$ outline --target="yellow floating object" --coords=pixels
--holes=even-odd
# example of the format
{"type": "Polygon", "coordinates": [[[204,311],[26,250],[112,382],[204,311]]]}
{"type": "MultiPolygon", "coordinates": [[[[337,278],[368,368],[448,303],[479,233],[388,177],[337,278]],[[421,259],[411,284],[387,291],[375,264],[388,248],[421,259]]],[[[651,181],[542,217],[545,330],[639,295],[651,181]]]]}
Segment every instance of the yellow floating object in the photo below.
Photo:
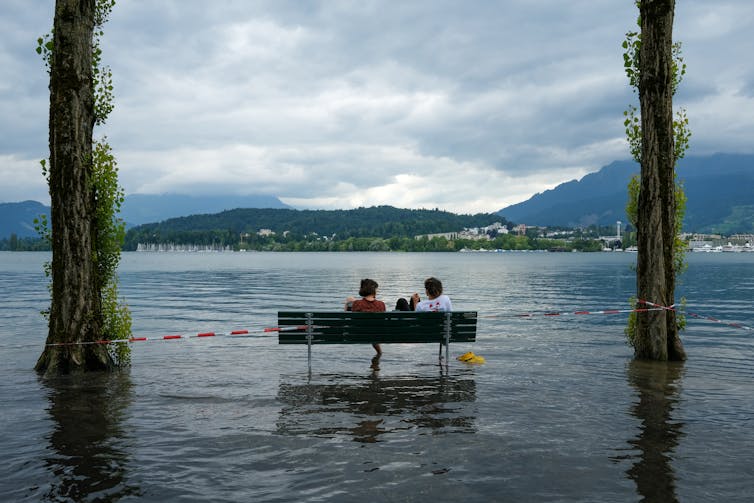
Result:
{"type": "Polygon", "coordinates": [[[468,352],[464,354],[457,357],[458,360],[466,363],[477,364],[481,364],[485,363],[485,359],[482,356],[476,355],[472,352],[468,352]]]}

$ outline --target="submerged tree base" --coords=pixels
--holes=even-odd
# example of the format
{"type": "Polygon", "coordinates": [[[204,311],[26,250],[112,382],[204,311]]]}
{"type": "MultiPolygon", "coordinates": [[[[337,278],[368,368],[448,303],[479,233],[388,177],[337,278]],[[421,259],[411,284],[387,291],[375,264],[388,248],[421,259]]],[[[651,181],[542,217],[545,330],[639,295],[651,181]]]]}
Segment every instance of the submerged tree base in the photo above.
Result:
{"type": "Polygon", "coordinates": [[[117,367],[106,346],[98,344],[85,345],[47,346],[35,365],[35,370],[43,375],[66,374],[83,371],[108,371],[113,370],[117,367]]]}

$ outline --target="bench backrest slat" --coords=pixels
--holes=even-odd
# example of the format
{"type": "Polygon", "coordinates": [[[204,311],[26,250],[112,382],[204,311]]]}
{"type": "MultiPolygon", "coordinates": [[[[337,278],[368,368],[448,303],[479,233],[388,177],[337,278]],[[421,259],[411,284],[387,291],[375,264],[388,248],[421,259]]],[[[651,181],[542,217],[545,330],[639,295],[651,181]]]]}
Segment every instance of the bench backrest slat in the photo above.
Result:
{"type": "MultiPolygon", "coordinates": [[[[317,344],[328,343],[332,344],[363,343],[436,343],[444,341],[445,333],[446,313],[438,312],[392,312],[371,313],[338,311],[328,312],[282,311],[278,313],[279,344],[307,344],[307,330],[294,328],[304,326],[311,322],[312,343],[317,344]]],[[[450,314],[450,342],[474,342],[476,337],[477,313],[472,311],[455,311],[450,314]]]]}

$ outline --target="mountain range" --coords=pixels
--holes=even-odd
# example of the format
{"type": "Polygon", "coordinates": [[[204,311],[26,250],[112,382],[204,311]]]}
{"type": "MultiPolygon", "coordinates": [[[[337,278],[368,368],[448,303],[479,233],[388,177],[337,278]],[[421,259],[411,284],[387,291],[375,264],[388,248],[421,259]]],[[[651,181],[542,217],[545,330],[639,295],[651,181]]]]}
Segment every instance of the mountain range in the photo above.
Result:
{"type": "MultiPolygon", "coordinates": [[[[161,221],[171,218],[201,214],[211,214],[237,208],[258,208],[291,209],[276,197],[261,195],[233,196],[198,196],[175,194],[148,195],[144,194],[133,194],[126,197],[119,216],[124,220],[129,228],[142,224],[161,221]]],[[[34,219],[45,213],[49,219],[50,207],[36,201],[25,201],[10,203],[0,203],[0,240],[14,234],[21,238],[37,236],[33,223],[34,219]]]]}
{"type": "Polygon", "coordinates": [[[7,238],[14,234],[19,238],[32,237],[39,237],[34,227],[34,220],[44,213],[49,219],[50,208],[36,201],[26,200],[28,201],[9,203],[0,203],[0,239],[7,238]]]}
{"type": "MultiPolygon", "coordinates": [[[[709,156],[690,156],[680,160],[676,171],[688,199],[683,227],[684,231],[728,234],[739,233],[754,233],[754,155],[734,154],[716,154],[709,156]]],[[[552,189],[535,195],[526,201],[503,208],[498,213],[510,221],[536,226],[584,227],[589,225],[612,226],[618,221],[626,222],[627,185],[632,176],[640,171],[639,165],[632,161],[616,161],[580,179],[563,183],[552,189]]]]}
{"type": "MultiPolygon", "coordinates": [[[[754,154],[715,154],[710,156],[690,156],[680,160],[677,172],[688,199],[683,229],[692,232],[718,233],[727,235],[735,233],[754,233],[754,154]]],[[[508,221],[534,226],[585,227],[590,225],[613,226],[619,220],[626,223],[627,185],[632,175],[639,172],[639,165],[632,161],[616,161],[595,172],[535,195],[526,201],[503,208],[497,212],[508,221]]],[[[151,195],[134,194],[126,197],[120,215],[129,227],[184,216],[215,213],[238,208],[292,209],[273,196],[256,195],[242,196],[194,196],[174,194],[151,195]]],[[[33,220],[41,214],[49,214],[49,207],[35,201],[0,203],[0,239],[8,238],[12,234],[22,237],[36,237],[33,220]]]]}

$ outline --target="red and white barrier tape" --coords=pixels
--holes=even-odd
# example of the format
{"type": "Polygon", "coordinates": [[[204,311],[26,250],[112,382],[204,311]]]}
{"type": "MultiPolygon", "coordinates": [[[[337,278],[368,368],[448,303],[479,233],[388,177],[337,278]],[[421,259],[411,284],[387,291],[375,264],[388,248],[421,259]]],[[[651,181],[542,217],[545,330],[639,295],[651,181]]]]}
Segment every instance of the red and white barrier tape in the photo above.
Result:
{"type": "MultiPolygon", "coordinates": [[[[297,326],[275,327],[269,327],[264,329],[264,332],[278,332],[293,331],[306,330],[308,326],[306,325],[301,325],[297,326]]],[[[312,328],[322,328],[320,327],[312,326],[312,328]]]]}
{"type": "Polygon", "coordinates": [[[331,326],[321,325],[299,325],[297,326],[271,327],[264,329],[264,332],[276,332],[299,331],[303,331],[309,329],[309,328],[314,329],[331,328],[331,326]]]}
{"type": "MultiPolygon", "coordinates": [[[[192,335],[179,334],[150,337],[136,337],[107,340],[87,341],[56,343],[49,343],[45,346],[93,345],[98,344],[128,343],[153,341],[162,341],[183,339],[217,337],[228,336],[232,338],[248,337],[252,336],[250,330],[235,330],[227,333],[213,332],[205,332],[192,335]]],[[[307,325],[298,325],[300,326],[271,327],[263,329],[263,333],[307,330],[307,325]]],[[[313,329],[330,328],[327,326],[312,325],[313,329]]]]}
{"type": "MultiPolygon", "coordinates": [[[[506,315],[493,315],[481,316],[488,319],[506,318],[562,317],[584,315],[606,315],[670,310],[677,311],[676,306],[664,306],[643,300],[638,300],[637,303],[652,306],[648,308],[618,309],[590,311],[585,310],[575,311],[531,313],[525,313],[506,315]]],[[[56,343],[49,343],[45,346],[57,346],[126,343],[153,341],[159,341],[227,336],[232,337],[249,337],[251,333],[249,330],[235,330],[227,333],[206,332],[189,335],[167,335],[155,337],[136,337],[108,340],[56,343]]],[[[739,323],[723,321],[713,317],[685,311],[687,315],[698,319],[702,319],[744,330],[753,330],[752,327],[739,323]]],[[[308,325],[300,325],[296,326],[270,327],[263,329],[263,333],[307,330],[308,325]]],[[[316,329],[329,327],[316,325],[311,327],[316,329]]]]}
{"type": "MultiPolygon", "coordinates": [[[[754,330],[753,328],[743,324],[734,322],[728,322],[709,316],[707,316],[687,311],[682,311],[687,315],[697,319],[701,319],[745,330],[754,330]]],[[[664,310],[670,310],[677,311],[675,305],[667,307],[663,306],[644,300],[637,300],[638,303],[642,303],[649,306],[658,307],[664,310]]]]}
{"type": "Polygon", "coordinates": [[[51,343],[46,344],[46,346],[90,345],[95,344],[127,343],[153,341],[160,341],[184,339],[230,336],[235,338],[240,337],[249,336],[250,330],[235,330],[227,333],[213,332],[205,332],[192,335],[186,335],[180,334],[159,336],[155,337],[136,337],[108,340],[86,341],[77,342],[51,343]]]}
{"type": "Polygon", "coordinates": [[[483,318],[505,318],[509,317],[520,318],[548,317],[582,315],[606,315],[637,312],[662,311],[666,308],[659,307],[657,308],[616,309],[610,310],[587,311],[585,310],[578,311],[556,312],[524,313],[505,315],[493,315],[483,316],[483,318]]]}

